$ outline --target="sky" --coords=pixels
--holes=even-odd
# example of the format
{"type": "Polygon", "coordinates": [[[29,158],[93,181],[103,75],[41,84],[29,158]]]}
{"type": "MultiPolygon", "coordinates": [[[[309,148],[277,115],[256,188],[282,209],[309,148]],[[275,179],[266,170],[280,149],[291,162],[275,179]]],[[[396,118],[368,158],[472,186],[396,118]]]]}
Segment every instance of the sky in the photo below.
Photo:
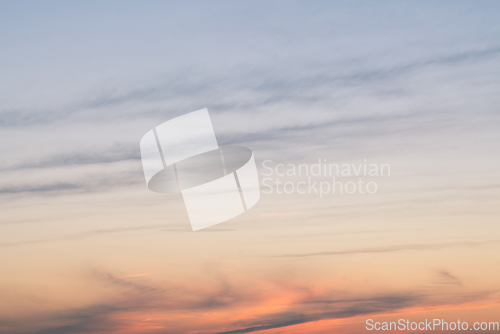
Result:
{"type": "Polygon", "coordinates": [[[500,132],[500,3],[495,1],[255,1],[170,2],[166,1],[37,2],[2,1],[0,11],[0,333],[19,334],[134,333],[365,333],[367,318],[376,321],[443,319],[447,321],[500,322],[500,182],[498,176],[500,132]],[[139,146],[140,138],[155,126],[171,119],[207,107],[219,145],[241,145],[252,149],[261,182],[260,202],[242,215],[206,229],[192,232],[182,195],[152,193],[145,183],[139,146]],[[376,193],[291,191],[300,182],[332,182],[331,176],[276,175],[292,166],[321,164],[390,166],[390,176],[343,175],[334,180],[343,184],[360,180],[376,183],[376,193]]]}

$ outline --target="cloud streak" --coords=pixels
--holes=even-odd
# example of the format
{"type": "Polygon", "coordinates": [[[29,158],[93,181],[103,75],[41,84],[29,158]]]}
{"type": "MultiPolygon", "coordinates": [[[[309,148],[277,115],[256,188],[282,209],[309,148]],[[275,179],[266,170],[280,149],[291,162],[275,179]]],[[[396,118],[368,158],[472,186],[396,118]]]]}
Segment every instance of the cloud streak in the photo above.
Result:
{"type": "MultiPolygon", "coordinates": [[[[215,286],[208,288],[189,284],[177,285],[164,282],[160,285],[149,282],[144,277],[132,278],[120,278],[108,272],[100,270],[92,270],[88,276],[93,284],[100,284],[110,287],[115,294],[105,302],[54,313],[42,320],[33,317],[30,322],[39,329],[31,330],[15,330],[8,332],[14,334],[30,334],[63,333],[68,334],[106,332],[125,332],[129,331],[154,334],[167,332],[184,333],[201,328],[206,332],[224,334],[250,333],[332,319],[344,319],[369,315],[399,313],[410,309],[414,312],[431,307],[463,305],[469,303],[483,302],[492,296],[492,292],[458,293],[454,290],[438,295],[425,290],[409,292],[389,292],[376,295],[360,295],[349,298],[334,298],[339,292],[308,293],[304,294],[302,289],[289,288],[287,284],[275,288],[271,293],[260,293],[252,288],[243,289],[234,282],[219,279],[215,286]],[[281,305],[281,311],[259,311],[248,314],[244,308],[253,305],[269,305],[272,300],[283,294],[294,297],[292,301],[281,305]],[[183,324],[168,321],[180,316],[193,315],[191,324],[183,324]],[[224,322],[214,322],[215,318],[227,314],[224,322]],[[143,323],[144,316],[155,320],[149,323],[143,323]],[[212,315],[211,317],[197,317],[199,313],[212,315]]],[[[15,320],[2,321],[2,326],[15,326],[15,320]]]]}
{"type": "Polygon", "coordinates": [[[104,164],[132,160],[140,160],[140,154],[137,143],[133,144],[123,144],[115,145],[105,150],[88,152],[63,153],[46,156],[38,160],[28,160],[14,164],[1,166],[0,171],[18,170],[40,168],[49,168],[65,166],[78,166],[96,164],[104,164]]]}
{"type": "MultiPolygon", "coordinates": [[[[94,121],[102,119],[102,115],[92,110],[103,108],[110,108],[134,102],[169,101],[179,104],[179,100],[186,98],[192,99],[194,105],[203,106],[207,103],[204,97],[218,91],[232,91],[234,96],[246,92],[254,97],[237,101],[231,100],[215,102],[209,106],[220,112],[240,110],[245,111],[268,105],[275,105],[282,102],[304,104],[309,104],[323,100],[331,93],[324,88],[350,88],[367,85],[390,79],[432,66],[446,66],[478,61],[499,56],[500,47],[494,46],[488,48],[458,52],[446,55],[437,55],[431,58],[408,62],[404,64],[391,67],[360,71],[353,70],[350,74],[338,74],[321,71],[315,74],[295,72],[290,77],[289,71],[273,70],[274,76],[266,75],[255,78],[256,70],[246,70],[240,73],[237,80],[232,77],[227,77],[216,82],[208,78],[188,81],[189,73],[175,73],[171,81],[145,88],[132,89],[124,93],[110,93],[78,103],[71,107],[66,107],[59,111],[46,111],[6,110],[0,111],[0,127],[22,127],[56,122],[75,117],[79,120],[94,121]]],[[[161,111],[151,107],[149,111],[131,111],[126,113],[108,110],[105,116],[110,120],[118,120],[144,118],[172,117],[178,113],[175,108],[170,107],[161,111]]]]}
{"type": "Polygon", "coordinates": [[[269,258],[305,258],[323,256],[334,256],[360,254],[368,254],[387,253],[405,251],[415,251],[413,250],[422,251],[435,250],[459,247],[474,247],[491,244],[499,243],[500,240],[488,240],[484,241],[473,241],[469,242],[467,241],[447,243],[423,244],[416,244],[402,245],[378,247],[359,249],[335,251],[317,252],[309,253],[287,254],[272,256],[269,258]]]}
{"type": "Polygon", "coordinates": [[[148,226],[126,227],[121,227],[110,229],[102,229],[78,233],[68,235],[60,236],[49,238],[44,238],[27,240],[11,242],[0,243],[0,248],[4,248],[11,247],[27,245],[40,244],[72,240],[78,240],[101,235],[118,233],[138,231],[145,230],[156,230],[165,227],[165,225],[150,225],[148,226]]]}

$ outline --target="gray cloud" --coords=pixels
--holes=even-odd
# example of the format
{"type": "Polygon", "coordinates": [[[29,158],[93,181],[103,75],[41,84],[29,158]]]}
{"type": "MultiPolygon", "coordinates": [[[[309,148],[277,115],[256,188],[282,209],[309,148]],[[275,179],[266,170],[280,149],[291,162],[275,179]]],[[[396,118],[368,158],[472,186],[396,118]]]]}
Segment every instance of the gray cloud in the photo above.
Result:
{"type": "MultiPolygon", "coordinates": [[[[306,301],[303,303],[320,304],[338,304],[340,309],[324,312],[318,311],[311,314],[296,312],[287,312],[268,315],[256,321],[249,321],[245,323],[248,327],[230,331],[222,332],[218,334],[228,334],[247,333],[290,326],[315,321],[329,319],[348,318],[356,316],[370,314],[394,311],[417,305],[423,299],[422,296],[411,294],[389,294],[368,298],[361,299],[321,300],[306,301]]],[[[234,326],[244,326],[245,322],[234,324],[234,326]]]]}
{"type": "MultiPolygon", "coordinates": [[[[280,328],[316,321],[330,319],[342,319],[357,316],[397,310],[406,307],[416,304],[406,302],[400,305],[397,302],[392,305],[374,304],[378,302],[375,299],[373,302],[366,305],[361,304],[349,307],[346,307],[338,311],[317,313],[310,315],[299,313],[293,313],[291,312],[272,315],[254,323],[248,327],[224,332],[219,332],[219,334],[232,334],[256,332],[271,329],[280,328]]],[[[404,299],[411,300],[411,297],[408,296],[404,299]]]]}
{"type": "Polygon", "coordinates": [[[43,184],[41,180],[36,183],[28,184],[22,180],[19,180],[20,184],[0,186],[0,195],[12,196],[15,195],[41,195],[46,196],[50,195],[55,196],[65,195],[78,193],[99,192],[109,191],[111,189],[142,184],[144,180],[139,169],[124,173],[116,174],[110,172],[106,173],[98,173],[92,174],[92,178],[89,179],[89,175],[76,175],[73,182],[59,182],[57,181],[43,184]]]}
{"type": "Polygon", "coordinates": [[[117,277],[108,272],[95,270],[91,274],[92,278],[96,279],[103,282],[117,287],[121,289],[125,288],[130,292],[142,294],[146,294],[163,293],[165,289],[161,289],[150,285],[141,284],[120,278],[117,277]]]}
{"type": "Polygon", "coordinates": [[[47,156],[37,160],[27,160],[16,164],[0,166],[0,171],[15,170],[37,168],[48,168],[64,166],[96,164],[111,163],[130,160],[140,160],[140,154],[137,142],[133,144],[116,144],[105,150],[89,152],[82,151],[82,152],[56,154],[47,156]]]}
{"type": "Polygon", "coordinates": [[[10,186],[0,187],[0,194],[7,194],[28,193],[33,193],[61,191],[82,189],[81,185],[73,183],[64,183],[56,182],[56,183],[41,185],[26,185],[10,186]]]}
{"type": "Polygon", "coordinates": [[[82,193],[83,192],[96,192],[108,190],[110,189],[127,185],[138,184],[139,182],[137,179],[133,180],[122,179],[120,180],[110,180],[107,182],[100,183],[84,182],[66,183],[60,182],[38,185],[34,184],[30,185],[25,185],[5,186],[0,188],[0,194],[10,195],[19,194],[36,194],[40,193],[47,197],[48,194],[57,195],[66,195],[69,191],[82,193]]]}
{"type": "MultiPolygon", "coordinates": [[[[266,301],[269,296],[251,287],[242,288],[223,279],[219,279],[218,286],[207,289],[198,290],[191,285],[171,284],[164,282],[160,285],[149,282],[147,278],[133,279],[121,278],[109,272],[101,270],[92,270],[86,277],[90,278],[89,284],[102,284],[111,288],[111,297],[108,296],[105,303],[97,303],[91,306],[53,313],[42,318],[32,317],[28,322],[38,329],[32,330],[11,330],[3,332],[11,334],[47,334],[57,333],[66,334],[108,332],[118,332],[127,328],[128,312],[157,313],[182,312],[187,315],[232,309],[240,305],[257,305],[266,301]]],[[[329,319],[339,319],[372,314],[400,312],[408,308],[419,307],[430,307],[442,305],[458,305],[491,297],[493,292],[480,292],[458,293],[454,290],[448,293],[441,292],[438,296],[435,292],[419,290],[411,292],[391,292],[365,296],[354,296],[350,298],[337,298],[337,291],[323,292],[319,295],[309,293],[293,303],[284,312],[270,313],[230,323],[221,324],[226,328],[229,326],[236,329],[225,331],[217,331],[217,327],[204,329],[223,334],[250,333],[268,329],[279,328],[315,321],[329,319]]],[[[15,319],[0,319],[1,328],[19,328],[15,319]]],[[[168,332],[185,333],[192,331],[185,323],[179,327],[169,327],[168,332]]],[[[283,293],[298,288],[288,285],[284,277],[283,293]]],[[[157,329],[143,330],[144,333],[165,333],[165,328],[157,329]]]]}
{"type": "MultiPolygon", "coordinates": [[[[55,326],[39,326],[40,329],[32,330],[9,331],[9,333],[16,334],[67,334],[105,332],[115,330],[122,328],[118,322],[110,319],[110,316],[117,313],[131,310],[131,307],[116,305],[103,304],[99,305],[94,305],[89,307],[77,309],[53,315],[51,319],[46,319],[58,323],[68,323],[70,324],[55,326]]],[[[45,322],[41,319],[31,319],[37,322],[45,322]]]]}
{"type": "Polygon", "coordinates": [[[217,334],[233,334],[257,332],[270,329],[281,328],[304,323],[329,319],[343,319],[358,316],[383,313],[384,314],[401,311],[408,308],[415,307],[424,307],[442,305],[457,305],[468,302],[480,300],[492,295],[490,292],[482,292],[466,294],[457,294],[447,295],[440,299],[435,299],[431,296],[417,292],[411,293],[397,293],[381,295],[369,298],[349,299],[338,300],[334,299],[330,300],[317,300],[307,301],[304,303],[321,304],[325,304],[329,306],[329,311],[324,311],[325,307],[318,309],[309,309],[300,303],[294,306],[302,308],[303,312],[286,312],[271,314],[255,319],[234,323],[233,327],[244,327],[239,329],[221,332],[217,334]]]}
{"type": "Polygon", "coordinates": [[[500,48],[496,46],[488,48],[454,53],[416,61],[410,61],[405,64],[370,70],[353,70],[348,74],[333,73],[338,64],[327,70],[290,73],[287,69],[245,69],[231,76],[219,76],[216,81],[207,73],[205,77],[194,79],[185,79],[193,76],[188,71],[169,75],[170,80],[158,85],[117,93],[113,92],[101,93],[99,97],[80,102],[60,110],[0,110],[0,127],[19,127],[50,123],[76,117],[80,121],[103,121],[103,112],[94,112],[95,109],[113,107],[139,101],[168,101],[173,99],[177,102],[169,102],[168,106],[160,109],[150,108],[137,111],[119,112],[108,110],[104,116],[108,120],[173,117],[179,113],[179,101],[189,99],[190,105],[187,110],[207,105],[206,95],[217,95],[215,92],[225,91],[227,96],[233,96],[235,91],[254,94],[253,98],[235,101],[228,97],[226,101],[213,102],[209,107],[219,112],[227,111],[244,112],[267,105],[274,105],[281,102],[294,103],[306,105],[323,100],[332,93],[330,89],[342,87],[349,88],[372,84],[397,77],[430,66],[445,66],[477,61],[497,56],[500,52],[500,48]]]}
{"type": "Polygon", "coordinates": [[[443,284],[448,284],[461,286],[463,285],[461,280],[458,278],[454,276],[447,271],[443,270],[439,270],[435,271],[437,272],[442,280],[439,282],[443,284]]]}

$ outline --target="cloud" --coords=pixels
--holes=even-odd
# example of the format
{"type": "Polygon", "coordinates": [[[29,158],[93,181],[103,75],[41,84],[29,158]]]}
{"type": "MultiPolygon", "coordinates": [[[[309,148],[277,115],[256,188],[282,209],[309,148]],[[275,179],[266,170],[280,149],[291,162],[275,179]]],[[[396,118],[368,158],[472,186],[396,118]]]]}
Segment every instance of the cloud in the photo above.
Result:
{"type": "MultiPolygon", "coordinates": [[[[41,329],[22,331],[12,331],[11,334],[69,334],[84,333],[111,332],[123,328],[119,322],[115,321],[110,317],[111,315],[130,310],[130,307],[116,305],[102,304],[100,305],[93,305],[89,307],[71,310],[57,314],[53,314],[52,319],[46,319],[56,323],[70,323],[66,325],[44,326],[43,325],[39,327],[41,329]]],[[[38,320],[41,322],[46,322],[38,320]]]]}
{"type": "Polygon", "coordinates": [[[287,254],[272,256],[268,257],[283,258],[302,258],[322,256],[336,256],[340,255],[363,254],[386,253],[393,252],[417,250],[433,250],[460,247],[473,247],[500,242],[500,240],[488,240],[484,241],[459,242],[445,243],[402,245],[378,247],[359,249],[335,251],[318,252],[310,253],[287,254]]]}
{"type": "Polygon", "coordinates": [[[11,178],[16,181],[20,184],[15,184],[0,186],[0,195],[13,195],[18,194],[41,195],[45,196],[52,195],[67,195],[71,193],[103,192],[112,189],[143,184],[144,180],[142,175],[142,171],[137,168],[134,168],[129,170],[116,172],[101,170],[93,171],[92,173],[84,171],[74,172],[74,174],[65,178],[70,182],[63,182],[55,180],[49,183],[41,176],[30,184],[25,180],[17,178],[11,178]]]}
{"type": "Polygon", "coordinates": [[[79,152],[57,154],[46,156],[38,160],[27,160],[14,164],[1,166],[0,171],[17,170],[37,168],[48,168],[64,166],[80,165],[99,164],[112,163],[130,160],[140,160],[140,154],[138,146],[138,143],[130,144],[120,143],[122,144],[115,144],[105,150],[86,152],[85,151],[79,152]]]}
{"type": "Polygon", "coordinates": [[[27,184],[8,186],[0,187],[0,194],[10,195],[19,194],[36,194],[40,193],[46,196],[50,193],[53,195],[67,195],[70,191],[82,193],[83,192],[99,192],[111,189],[112,188],[127,186],[142,183],[136,178],[124,178],[120,179],[117,179],[100,182],[77,182],[71,183],[57,182],[39,185],[37,184],[25,185],[27,184]]]}
{"type": "MultiPolygon", "coordinates": [[[[188,281],[176,284],[163,280],[154,283],[146,277],[120,277],[108,271],[94,269],[86,275],[88,285],[103,285],[108,288],[105,302],[83,307],[53,312],[40,318],[34,317],[21,320],[32,325],[36,330],[12,330],[7,332],[12,334],[81,333],[97,333],[130,332],[159,334],[167,332],[186,333],[202,328],[207,332],[229,334],[258,332],[269,329],[280,328],[327,319],[343,319],[371,314],[387,314],[409,310],[419,313],[419,308],[425,309],[448,305],[458,305],[474,302],[483,302],[492,296],[492,292],[443,292],[437,293],[423,289],[411,291],[390,291],[374,295],[353,293],[350,297],[338,298],[339,293],[346,296],[346,292],[328,291],[315,292],[314,282],[309,282],[307,286],[299,287],[292,284],[284,276],[282,284],[268,286],[268,292],[261,291],[259,287],[228,279],[205,276],[210,283],[200,284],[188,281]],[[181,316],[191,319],[188,323],[171,321],[181,316]],[[274,306],[259,311],[258,305],[274,306]],[[281,297],[285,295],[290,297],[285,304],[281,297]],[[144,322],[143,318],[152,318],[151,322],[144,322]],[[276,298],[280,299],[280,304],[274,305],[276,298]],[[278,305],[281,311],[275,311],[278,305]]],[[[19,328],[15,319],[0,319],[2,328],[19,328]]]]}
{"type": "Polygon", "coordinates": [[[435,272],[437,272],[442,280],[439,282],[442,284],[448,284],[461,286],[463,285],[461,280],[458,278],[452,275],[447,271],[443,270],[438,270],[435,272]]]}
{"type": "MultiPolygon", "coordinates": [[[[377,93],[370,88],[361,92],[356,87],[380,87],[385,79],[398,91],[401,87],[391,79],[429,67],[462,64],[496,57],[500,52],[500,48],[494,47],[453,53],[404,63],[400,65],[380,66],[370,69],[349,69],[345,74],[332,67],[324,71],[311,69],[307,71],[287,72],[277,68],[267,72],[262,69],[242,69],[235,75],[222,75],[215,81],[206,74],[199,74],[189,80],[180,72],[159,83],[143,84],[136,88],[103,90],[97,97],[83,98],[72,107],[46,111],[41,110],[6,111],[3,125],[11,130],[26,131],[25,126],[63,121],[65,128],[77,124],[87,127],[100,126],[103,120],[134,122],[139,119],[152,119],[165,120],[197,106],[205,106],[207,99],[220,101],[210,106],[214,117],[222,130],[217,132],[218,141],[223,145],[249,144],[263,156],[270,150],[280,150],[281,154],[295,155],[304,158],[304,154],[327,149],[342,148],[348,138],[351,143],[373,138],[380,141],[388,140],[397,136],[398,140],[390,143],[406,148],[405,139],[418,138],[425,127],[425,132],[449,127],[449,121],[442,113],[453,113],[457,110],[440,112],[437,120],[435,110],[417,111],[410,109],[388,111],[382,103],[382,109],[354,112],[343,106],[341,101],[357,101],[377,93]],[[137,108],[120,107],[137,101],[137,108]],[[236,119],[240,119],[240,126],[227,126],[236,119]],[[285,149],[292,144],[296,146],[294,150],[285,149]],[[254,121],[263,118],[265,122],[254,121]]],[[[140,153],[137,144],[128,137],[122,142],[113,144],[104,136],[106,147],[92,150],[74,145],[72,151],[46,155],[34,160],[29,151],[17,162],[12,163],[13,159],[4,159],[0,171],[4,172],[27,169],[49,169],[58,167],[109,164],[126,161],[140,162],[140,153]]],[[[134,176],[98,182],[72,179],[45,184],[41,183],[0,186],[0,194],[38,194],[43,193],[100,191],[104,189],[139,183],[140,165],[133,170],[134,176]]],[[[378,149],[387,148],[382,141],[378,149]]],[[[134,134],[134,140],[141,138],[134,134]]]]}
{"type": "MultiPolygon", "coordinates": [[[[206,229],[199,234],[185,234],[194,244],[176,241],[152,252],[125,245],[126,252],[113,251],[101,259],[74,252],[65,243],[63,258],[74,259],[69,266],[56,266],[61,261],[46,254],[12,247],[70,241],[141,230],[159,233],[186,233],[191,229],[152,225],[68,233],[25,236],[24,226],[4,225],[2,247],[9,260],[5,268],[7,289],[19,291],[18,298],[26,300],[31,288],[47,298],[36,301],[42,310],[38,317],[22,303],[18,320],[0,316],[1,333],[67,334],[98,333],[180,333],[193,332],[248,333],[318,321],[458,305],[475,300],[484,301],[488,294],[463,285],[459,275],[443,269],[436,270],[440,290],[396,291],[398,284],[382,284],[386,291],[369,294],[364,287],[355,286],[356,292],[334,291],[340,268],[325,267],[332,276],[315,275],[303,265],[319,257],[369,255],[377,258],[397,252],[423,252],[423,259],[439,249],[486,246],[499,241],[444,242],[449,233],[436,234],[436,244],[409,243],[389,237],[370,247],[320,249],[324,252],[287,253],[281,246],[290,246],[298,240],[321,246],[326,234],[356,220],[355,233],[368,233],[364,228],[373,223],[391,227],[402,209],[406,226],[425,221],[438,229],[460,215],[455,235],[490,222],[496,202],[486,200],[475,190],[498,189],[498,184],[480,185],[495,179],[493,163],[479,153],[484,149],[493,151],[497,142],[498,72],[498,5],[477,6],[458,2],[438,5],[342,5],[275,3],[264,10],[258,5],[206,6],[194,12],[192,6],[123,6],[118,12],[113,5],[94,7],[17,8],[5,10],[6,51],[1,54],[5,67],[0,119],[2,138],[0,199],[19,199],[25,203],[6,203],[7,217],[20,221],[64,209],[60,213],[77,215],[90,204],[77,196],[63,199],[55,196],[115,190],[115,195],[127,185],[144,185],[138,145],[140,136],[159,123],[183,113],[209,107],[220,145],[251,143],[257,158],[292,156],[304,162],[319,158],[373,157],[394,163],[395,178],[377,198],[348,201],[343,197],[321,202],[297,197],[268,197],[274,218],[247,216],[253,228],[262,225],[264,233],[253,243],[251,235],[222,234],[218,239],[204,233],[230,232],[234,229],[206,229]],[[253,261],[247,272],[237,270],[225,276],[217,271],[214,277],[200,269],[200,261],[214,253],[244,252],[247,246],[269,256],[266,261],[253,261]],[[97,269],[85,275],[81,286],[69,272],[80,263],[107,263],[121,273],[97,269]],[[294,289],[284,265],[305,270],[302,289],[294,289]],[[124,277],[122,273],[149,271],[158,263],[160,275],[124,277]],[[300,210],[302,214],[287,216],[292,225],[278,220],[289,208],[300,210]],[[279,240],[268,229],[287,227],[287,235],[279,240]],[[283,284],[265,281],[267,265],[283,284]],[[56,277],[45,292],[44,278],[54,272],[56,277]],[[474,176],[461,172],[468,163],[475,165],[474,176]],[[78,286],[83,299],[66,292],[78,286]],[[428,204],[414,216],[414,205],[428,204]],[[448,180],[456,186],[443,193],[448,180]],[[126,256],[139,260],[139,270],[126,256]],[[476,187],[460,186],[469,181],[476,187]],[[296,223],[304,228],[292,230],[296,223]]],[[[125,192],[117,204],[114,196],[90,196],[94,216],[115,225],[139,198],[125,192]],[[112,201],[121,216],[108,213],[112,201]]],[[[355,273],[346,279],[354,286],[356,280],[355,273]]],[[[419,279],[407,282],[394,278],[395,282],[410,285],[419,279]]],[[[4,306],[10,311],[9,299],[4,306]]]]}
{"type": "MultiPolygon", "coordinates": [[[[326,71],[312,68],[305,72],[300,70],[290,72],[288,68],[257,68],[243,69],[232,75],[218,75],[218,81],[212,80],[213,73],[197,74],[194,79],[191,70],[182,70],[168,74],[169,80],[129,89],[102,89],[98,97],[86,98],[57,110],[29,110],[11,109],[0,111],[0,127],[22,127],[63,121],[69,119],[93,122],[101,122],[103,118],[102,109],[106,110],[105,116],[108,121],[131,120],[142,118],[161,118],[178,116],[181,109],[201,108],[207,105],[207,96],[212,96],[209,107],[219,112],[232,111],[240,114],[267,106],[274,106],[282,103],[300,105],[309,105],[329,99],[333,90],[340,88],[350,89],[362,86],[369,86],[432,66],[445,66],[477,61],[498,56],[500,47],[494,46],[487,48],[457,52],[446,55],[439,55],[388,67],[382,67],[366,70],[352,69],[348,74],[338,73],[337,66],[329,65],[326,71]],[[122,107],[131,103],[151,104],[150,108],[126,108],[126,113],[122,107]],[[161,108],[156,104],[165,105],[167,101],[169,106],[161,108]],[[226,92],[222,97],[219,92],[226,92]],[[218,101],[214,101],[213,96],[217,97],[218,101]],[[191,102],[186,106],[186,99],[191,102]]],[[[303,124],[302,118],[296,124],[303,124]]]]}
{"type": "Polygon", "coordinates": [[[270,212],[261,214],[261,216],[279,216],[296,215],[300,213],[301,212],[294,211],[290,211],[292,212],[270,212]]]}
{"type": "Polygon", "coordinates": [[[17,246],[37,244],[42,244],[46,243],[73,240],[83,239],[100,235],[114,233],[119,233],[135,231],[147,230],[151,230],[160,229],[166,225],[148,225],[150,226],[126,227],[121,227],[110,229],[102,229],[84,232],[61,236],[54,237],[50,238],[44,238],[27,240],[11,242],[0,243],[0,248],[12,247],[17,246]]]}
{"type": "Polygon", "coordinates": [[[71,183],[66,183],[54,182],[56,183],[41,185],[26,185],[10,186],[0,187],[0,194],[7,194],[28,193],[26,192],[33,193],[48,192],[59,191],[82,189],[82,186],[77,184],[71,183]]]}
{"type": "Polygon", "coordinates": [[[95,270],[91,273],[92,277],[105,283],[122,289],[124,288],[136,293],[143,294],[163,293],[165,290],[149,285],[141,284],[122,278],[117,277],[108,272],[95,270]]]}
{"type": "Polygon", "coordinates": [[[277,328],[279,328],[321,320],[330,319],[348,318],[362,315],[378,313],[385,313],[403,309],[417,305],[422,298],[421,296],[410,294],[388,294],[370,298],[358,299],[338,299],[324,300],[322,299],[302,301],[301,307],[305,311],[309,310],[306,304],[327,304],[332,311],[322,311],[323,307],[310,314],[303,312],[287,312],[272,314],[264,316],[257,320],[245,321],[233,325],[238,326],[249,326],[244,328],[222,332],[218,334],[227,334],[248,333],[277,328]],[[332,307],[335,303],[339,306],[332,307]]]}
{"type": "MultiPolygon", "coordinates": [[[[206,228],[202,230],[196,231],[196,233],[209,233],[216,232],[214,233],[221,232],[231,232],[238,231],[235,229],[221,228],[213,227],[209,227],[211,228],[206,228]]],[[[190,228],[186,227],[187,228],[169,228],[163,229],[160,231],[173,232],[175,233],[180,232],[188,232],[192,233],[194,231],[190,228]]]]}
{"type": "Polygon", "coordinates": [[[368,315],[399,313],[412,312],[418,313],[420,309],[427,310],[433,307],[456,306],[474,302],[483,301],[492,296],[492,292],[462,293],[458,293],[454,292],[448,295],[435,296],[426,294],[420,291],[398,293],[389,293],[367,298],[341,299],[335,299],[327,300],[321,299],[316,296],[317,300],[307,300],[297,303],[291,307],[302,311],[284,312],[264,315],[251,319],[233,323],[233,327],[243,327],[234,330],[219,332],[219,334],[232,334],[257,332],[271,329],[280,328],[322,320],[339,319],[343,319],[368,315]],[[305,306],[308,304],[324,304],[325,306],[318,308],[305,306]]]}

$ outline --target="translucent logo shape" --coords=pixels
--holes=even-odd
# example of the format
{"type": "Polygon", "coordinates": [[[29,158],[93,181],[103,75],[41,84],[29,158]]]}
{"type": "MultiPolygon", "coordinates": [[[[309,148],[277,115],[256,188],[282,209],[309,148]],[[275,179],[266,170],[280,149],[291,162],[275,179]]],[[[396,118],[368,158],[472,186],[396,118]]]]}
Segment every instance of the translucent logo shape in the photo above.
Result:
{"type": "Polygon", "coordinates": [[[255,205],[260,197],[259,181],[255,162],[252,151],[246,147],[236,146],[223,146],[219,148],[207,109],[202,109],[173,119],[157,126],[142,137],[140,144],[142,163],[147,186],[152,191],[162,193],[180,193],[183,197],[193,231],[205,228],[226,221],[243,213],[255,205]]]}

